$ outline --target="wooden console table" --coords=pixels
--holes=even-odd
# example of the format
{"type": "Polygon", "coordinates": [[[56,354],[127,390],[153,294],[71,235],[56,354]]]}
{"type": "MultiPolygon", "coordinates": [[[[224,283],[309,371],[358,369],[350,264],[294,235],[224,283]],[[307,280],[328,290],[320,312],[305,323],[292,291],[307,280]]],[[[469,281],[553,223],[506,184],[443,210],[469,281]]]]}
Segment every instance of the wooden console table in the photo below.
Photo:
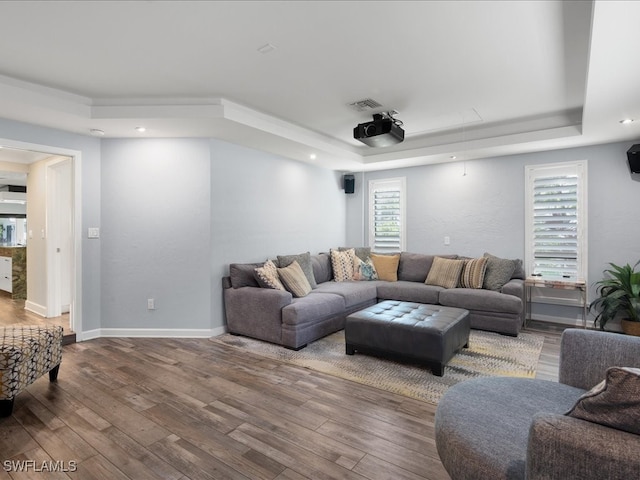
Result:
{"type": "Polygon", "coordinates": [[[525,281],[526,297],[525,328],[527,323],[527,322],[531,317],[531,303],[532,305],[531,293],[532,288],[537,287],[572,290],[576,290],[581,292],[582,322],[582,327],[586,330],[587,310],[587,286],[585,280],[556,280],[544,279],[541,277],[527,277],[525,281]]]}

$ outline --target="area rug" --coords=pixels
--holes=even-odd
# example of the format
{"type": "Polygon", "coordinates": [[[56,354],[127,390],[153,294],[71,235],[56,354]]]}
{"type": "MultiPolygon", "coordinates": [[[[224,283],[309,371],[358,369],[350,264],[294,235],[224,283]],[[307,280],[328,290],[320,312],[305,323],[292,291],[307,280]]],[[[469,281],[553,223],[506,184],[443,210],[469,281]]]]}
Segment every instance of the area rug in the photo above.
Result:
{"type": "Polygon", "coordinates": [[[531,333],[520,333],[517,338],[472,329],[469,341],[469,347],[456,354],[446,367],[442,377],[433,376],[428,368],[356,353],[352,356],[345,354],[344,330],[316,341],[299,351],[290,350],[281,346],[244,337],[227,334],[211,338],[212,341],[244,350],[249,353],[292,364],[430,403],[436,404],[449,387],[461,381],[473,378],[495,376],[535,377],[537,365],[544,341],[544,336],[531,333]]]}

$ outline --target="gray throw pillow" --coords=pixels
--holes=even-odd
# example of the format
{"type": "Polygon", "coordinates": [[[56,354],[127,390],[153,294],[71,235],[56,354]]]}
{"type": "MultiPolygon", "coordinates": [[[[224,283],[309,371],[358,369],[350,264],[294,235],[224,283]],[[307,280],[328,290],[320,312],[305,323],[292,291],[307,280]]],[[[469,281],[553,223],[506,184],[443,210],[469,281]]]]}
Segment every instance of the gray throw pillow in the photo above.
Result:
{"type": "Polygon", "coordinates": [[[296,255],[277,256],[278,263],[278,267],[283,268],[288,266],[294,262],[292,261],[297,261],[297,262],[305,275],[312,289],[317,288],[317,284],[314,275],[311,260],[310,252],[307,252],[296,255]]]}
{"type": "Polygon", "coordinates": [[[247,263],[249,264],[232,263],[229,267],[231,284],[233,288],[239,288],[248,286],[255,287],[260,287],[254,275],[255,269],[263,266],[263,263],[247,263]]]}
{"type": "Polygon", "coordinates": [[[612,367],[607,370],[605,380],[580,397],[577,402],[566,415],[632,433],[638,435],[640,434],[640,368],[612,367]]]}
{"type": "Polygon", "coordinates": [[[489,290],[500,291],[503,286],[511,279],[516,267],[516,262],[513,260],[499,258],[485,252],[484,257],[488,258],[484,279],[483,288],[489,290]]]}

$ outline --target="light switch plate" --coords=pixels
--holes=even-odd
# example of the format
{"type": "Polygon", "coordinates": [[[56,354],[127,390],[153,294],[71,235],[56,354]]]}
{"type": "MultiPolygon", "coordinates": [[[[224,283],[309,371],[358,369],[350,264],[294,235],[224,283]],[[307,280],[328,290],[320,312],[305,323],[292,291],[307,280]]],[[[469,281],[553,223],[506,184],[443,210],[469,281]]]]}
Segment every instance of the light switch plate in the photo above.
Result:
{"type": "Polygon", "coordinates": [[[92,239],[96,239],[100,237],[99,228],[97,227],[89,227],[88,230],[88,238],[92,239]]]}

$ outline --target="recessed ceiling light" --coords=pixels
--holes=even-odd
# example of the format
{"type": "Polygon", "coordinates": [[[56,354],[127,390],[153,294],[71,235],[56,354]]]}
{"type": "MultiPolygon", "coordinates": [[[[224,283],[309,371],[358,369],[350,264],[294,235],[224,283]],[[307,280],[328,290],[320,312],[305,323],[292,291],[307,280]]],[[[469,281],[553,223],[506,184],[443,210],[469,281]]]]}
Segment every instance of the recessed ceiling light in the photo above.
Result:
{"type": "Polygon", "coordinates": [[[104,130],[93,128],[89,130],[91,134],[97,136],[104,136],[105,134],[104,130]]]}
{"type": "Polygon", "coordinates": [[[142,133],[146,131],[146,128],[142,126],[137,126],[139,127],[135,127],[135,130],[140,133],[142,133]]]}
{"type": "Polygon", "coordinates": [[[626,119],[620,120],[619,123],[624,124],[629,124],[635,121],[633,120],[635,119],[627,118],[626,119]]]}
{"type": "Polygon", "coordinates": [[[318,156],[314,153],[313,153],[309,155],[309,157],[311,160],[315,160],[317,157],[318,156]]]}

